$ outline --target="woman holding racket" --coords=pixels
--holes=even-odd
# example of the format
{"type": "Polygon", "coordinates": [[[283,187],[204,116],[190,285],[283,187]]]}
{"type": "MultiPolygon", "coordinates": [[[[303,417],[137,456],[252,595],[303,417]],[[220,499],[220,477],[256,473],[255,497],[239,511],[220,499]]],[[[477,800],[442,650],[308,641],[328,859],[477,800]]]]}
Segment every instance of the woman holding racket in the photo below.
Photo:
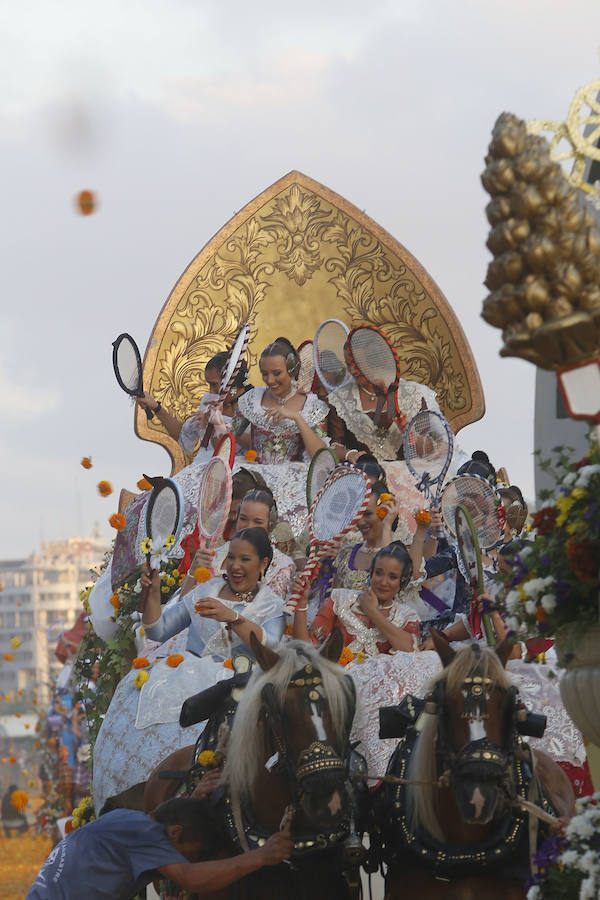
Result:
{"type": "Polygon", "coordinates": [[[260,464],[280,464],[309,460],[318,448],[325,446],[320,427],[325,421],[329,410],[328,406],[311,393],[305,395],[297,390],[297,380],[301,367],[301,361],[294,347],[287,338],[279,337],[262,351],[259,364],[265,388],[254,388],[238,399],[238,412],[233,421],[232,428],[241,444],[257,453],[256,462],[260,464]],[[244,434],[250,425],[250,434],[244,434]]]}
{"type": "MultiPolygon", "coordinates": [[[[242,499],[237,509],[236,531],[248,528],[261,528],[270,536],[278,522],[277,506],[271,491],[266,486],[249,491],[242,499]]],[[[287,599],[296,573],[295,562],[289,557],[274,547],[272,560],[265,574],[265,584],[283,599],[287,599]]],[[[204,566],[217,575],[225,569],[231,543],[228,541],[217,548],[213,556],[210,552],[199,550],[189,568],[193,572],[197,566],[204,566]]],[[[184,583],[182,595],[186,592],[184,583]]]]}

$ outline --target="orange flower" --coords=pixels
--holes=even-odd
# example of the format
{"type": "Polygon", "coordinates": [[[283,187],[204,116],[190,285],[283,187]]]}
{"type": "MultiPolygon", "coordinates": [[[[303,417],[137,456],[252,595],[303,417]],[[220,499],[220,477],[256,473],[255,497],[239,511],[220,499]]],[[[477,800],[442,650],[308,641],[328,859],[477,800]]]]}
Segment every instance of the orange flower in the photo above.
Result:
{"type": "Polygon", "coordinates": [[[111,515],[108,521],[110,525],[118,531],[122,531],[126,526],[126,520],[125,516],[120,513],[116,513],[111,515]]]}
{"type": "Polygon", "coordinates": [[[20,790],[16,790],[11,793],[10,798],[12,806],[19,812],[23,810],[29,803],[29,799],[28,794],[24,791],[20,790]]]}
{"type": "Polygon", "coordinates": [[[378,518],[383,519],[387,516],[388,512],[388,510],[383,506],[377,506],[376,510],[376,514],[378,518]]]}
{"type": "Polygon", "coordinates": [[[65,829],[65,834],[69,834],[74,830],[73,825],[73,819],[69,819],[65,822],[64,831],[65,829]]]}
{"type": "Polygon", "coordinates": [[[48,739],[48,744],[53,747],[56,746],[57,740],[56,742],[56,738],[53,737],[48,739]]]}
{"type": "Polygon", "coordinates": [[[99,493],[102,497],[108,497],[112,492],[112,487],[110,483],[106,480],[102,480],[97,484],[97,489],[99,493]]]}
{"type": "Polygon", "coordinates": [[[35,749],[36,748],[40,748],[41,747],[41,743],[38,741],[37,740],[34,744],[35,749]]]}
{"type": "Polygon", "coordinates": [[[250,462],[254,462],[256,460],[257,456],[257,452],[251,449],[246,452],[245,457],[246,461],[250,462]]]}
{"type": "Polygon", "coordinates": [[[81,460],[81,465],[84,469],[89,470],[93,466],[91,457],[83,457],[81,460]]]}
{"type": "Polygon", "coordinates": [[[26,730],[30,729],[30,724],[26,722],[24,726],[26,730]]]}
{"type": "Polygon", "coordinates": [[[224,660],[223,665],[224,667],[229,669],[233,669],[232,661],[231,658],[228,658],[224,660]]]}
{"type": "Polygon", "coordinates": [[[18,693],[18,696],[22,697],[24,692],[23,691],[21,688],[17,693],[18,693]]]}
{"type": "Polygon", "coordinates": [[[211,573],[209,569],[203,566],[199,566],[194,570],[193,575],[197,582],[202,583],[208,581],[211,577],[211,573]]]}
{"type": "Polygon", "coordinates": [[[137,482],[137,486],[140,491],[147,491],[153,489],[151,484],[144,476],[137,482]]]}
{"type": "Polygon", "coordinates": [[[134,669],[142,669],[149,666],[150,664],[149,660],[145,657],[137,657],[133,659],[132,665],[134,669]]]}
{"type": "Polygon", "coordinates": [[[388,503],[392,498],[392,494],[384,492],[380,495],[379,499],[381,503],[388,503]]]}
{"type": "Polygon", "coordinates": [[[3,655],[3,659],[8,662],[14,660],[14,654],[10,653],[4,653],[3,655]]]}
{"type": "Polygon", "coordinates": [[[77,206],[82,215],[89,215],[94,212],[96,203],[94,193],[89,190],[83,190],[78,193],[76,200],[77,206]]]}
{"type": "Polygon", "coordinates": [[[349,663],[354,660],[355,656],[353,652],[347,647],[344,647],[342,651],[341,655],[338,661],[339,665],[345,666],[349,663]]]}
{"type": "Polygon", "coordinates": [[[431,515],[428,509],[422,509],[415,514],[415,521],[419,524],[429,525],[431,522],[431,515]]]}
{"type": "Polygon", "coordinates": [[[112,607],[113,606],[117,611],[120,607],[120,601],[119,596],[117,592],[114,592],[112,596],[110,597],[109,601],[112,607]]]}
{"type": "Polygon", "coordinates": [[[540,606],[536,609],[535,618],[537,622],[544,622],[547,620],[548,616],[546,612],[542,606],[540,606]]]}
{"type": "Polygon", "coordinates": [[[8,762],[11,764],[16,764],[17,762],[16,756],[12,755],[9,758],[8,762]]]}
{"type": "Polygon", "coordinates": [[[21,718],[22,716],[22,714],[18,712],[16,712],[15,715],[17,718],[21,718]]]}
{"type": "Polygon", "coordinates": [[[1,759],[1,762],[4,764],[8,763],[8,759],[9,758],[5,757],[1,759]]]}
{"type": "Polygon", "coordinates": [[[184,656],[181,654],[172,654],[168,656],[166,661],[168,666],[175,668],[179,666],[184,660],[184,656]]]}

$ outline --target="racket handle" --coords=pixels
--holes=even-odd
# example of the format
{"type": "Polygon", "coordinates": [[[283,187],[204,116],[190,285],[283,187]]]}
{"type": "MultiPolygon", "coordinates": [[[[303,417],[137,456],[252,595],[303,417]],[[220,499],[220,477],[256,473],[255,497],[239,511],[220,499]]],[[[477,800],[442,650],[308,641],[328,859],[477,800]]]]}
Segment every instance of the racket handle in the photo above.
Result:
{"type": "Polygon", "coordinates": [[[203,449],[207,447],[212,436],[214,429],[214,425],[211,423],[209,423],[206,428],[202,441],[200,445],[203,449]]]}
{"type": "Polygon", "coordinates": [[[307,584],[320,565],[320,561],[314,557],[308,560],[297,581],[298,585],[289,598],[284,609],[285,613],[293,615],[302,597],[307,584]]]}
{"type": "Polygon", "coordinates": [[[145,411],[147,419],[149,420],[153,420],[154,418],[154,414],[152,410],[151,410],[147,407],[145,407],[145,411]]]}
{"type": "Polygon", "coordinates": [[[497,642],[494,631],[490,613],[483,613],[482,618],[482,625],[487,645],[490,647],[495,647],[497,642]]]}

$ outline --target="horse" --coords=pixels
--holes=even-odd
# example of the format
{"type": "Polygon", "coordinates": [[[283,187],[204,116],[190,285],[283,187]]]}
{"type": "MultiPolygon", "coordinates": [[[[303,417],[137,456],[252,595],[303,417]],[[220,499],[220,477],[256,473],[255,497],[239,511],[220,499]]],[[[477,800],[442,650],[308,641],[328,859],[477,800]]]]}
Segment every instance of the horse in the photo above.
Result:
{"type": "MultiPolygon", "coordinates": [[[[292,830],[293,850],[290,864],[267,868],[248,876],[230,888],[228,896],[238,898],[309,898],[343,898],[357,896],[359,882],[358,869],[362,847],[352,828],[354,800],[349,780],[349,760],[352,755],[348,741],[355,707],[354,684],[337,663],[342,649],[342,636],[336,629],[320,651],[305,642],[289,641],[275,652],[252,638],[252,648],[257,664],[239,701],[230,734],[220,786],[210,798],[227,836],[222,852],[237,853],[261,846],[270,834],[285,826],[292,830]]],[[[157,770],[148,781],[146,801],[164,798],[165,792],[176,788],[163,786],[157,770]]],[[[160,764],[163,771],[192,760],[191,747],[160,764]]]]}
{"type": "Polygon", "coordinates": [[[444,669],[434,682],[416,727],[410,727],[392,757],[388,771],[397,782],[391,789],[386,786],[389,819],[384,851],[387,856],[386,900],[415,895],[452,900],[468,900],[485,896],[487,900],[524,900],[531,853],[536,849],[537,820],[531,820],[519,805],[519,800],[533,800],[544,809],[569,818],[574,812],[574,795],[567,775],[548,756],[532,752],[518,734],[527,713],[519,707],[517,689],[511,685],[504,668],[513,644],[507,640],[493,650],[474,644],[456,653],[437,631],[430,629],[444,669]]]}

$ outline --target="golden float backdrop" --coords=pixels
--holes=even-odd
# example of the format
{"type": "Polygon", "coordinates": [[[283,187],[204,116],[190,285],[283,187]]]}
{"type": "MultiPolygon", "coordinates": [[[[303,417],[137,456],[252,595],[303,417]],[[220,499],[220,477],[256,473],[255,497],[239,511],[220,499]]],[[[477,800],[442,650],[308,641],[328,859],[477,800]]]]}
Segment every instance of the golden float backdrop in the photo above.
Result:
{"type": "MultiPolygon", "coordinates": [[[[455,431],[483,416],[485,405],[478,371],[464,332],[444,295],[414,257],[376,223],[343,198],[295,170],[275,183],[236,214],[190,263],[166,301],[153,330],[144,359],[144,387],[182,422],[195,410],[205,389],[204,366],[213,355],[231,345],[242,322],[250,321],[249,365],[252,383],[262,384],[257,360],[262,348],[281,334],[297,345],[312,337],[321,321],[330,317],[342,319],[350,327],[367,322],[379,326],[390,338],[400,357],[403,377],[429,385],[437,392],[440,405],[455,431]]],[[[141,410],[136,411],[135,428],[139,437],[164,445],[173,460],[173,474],[188,462],[178,445],[155,419],[149,423],[141,410]]]]}

